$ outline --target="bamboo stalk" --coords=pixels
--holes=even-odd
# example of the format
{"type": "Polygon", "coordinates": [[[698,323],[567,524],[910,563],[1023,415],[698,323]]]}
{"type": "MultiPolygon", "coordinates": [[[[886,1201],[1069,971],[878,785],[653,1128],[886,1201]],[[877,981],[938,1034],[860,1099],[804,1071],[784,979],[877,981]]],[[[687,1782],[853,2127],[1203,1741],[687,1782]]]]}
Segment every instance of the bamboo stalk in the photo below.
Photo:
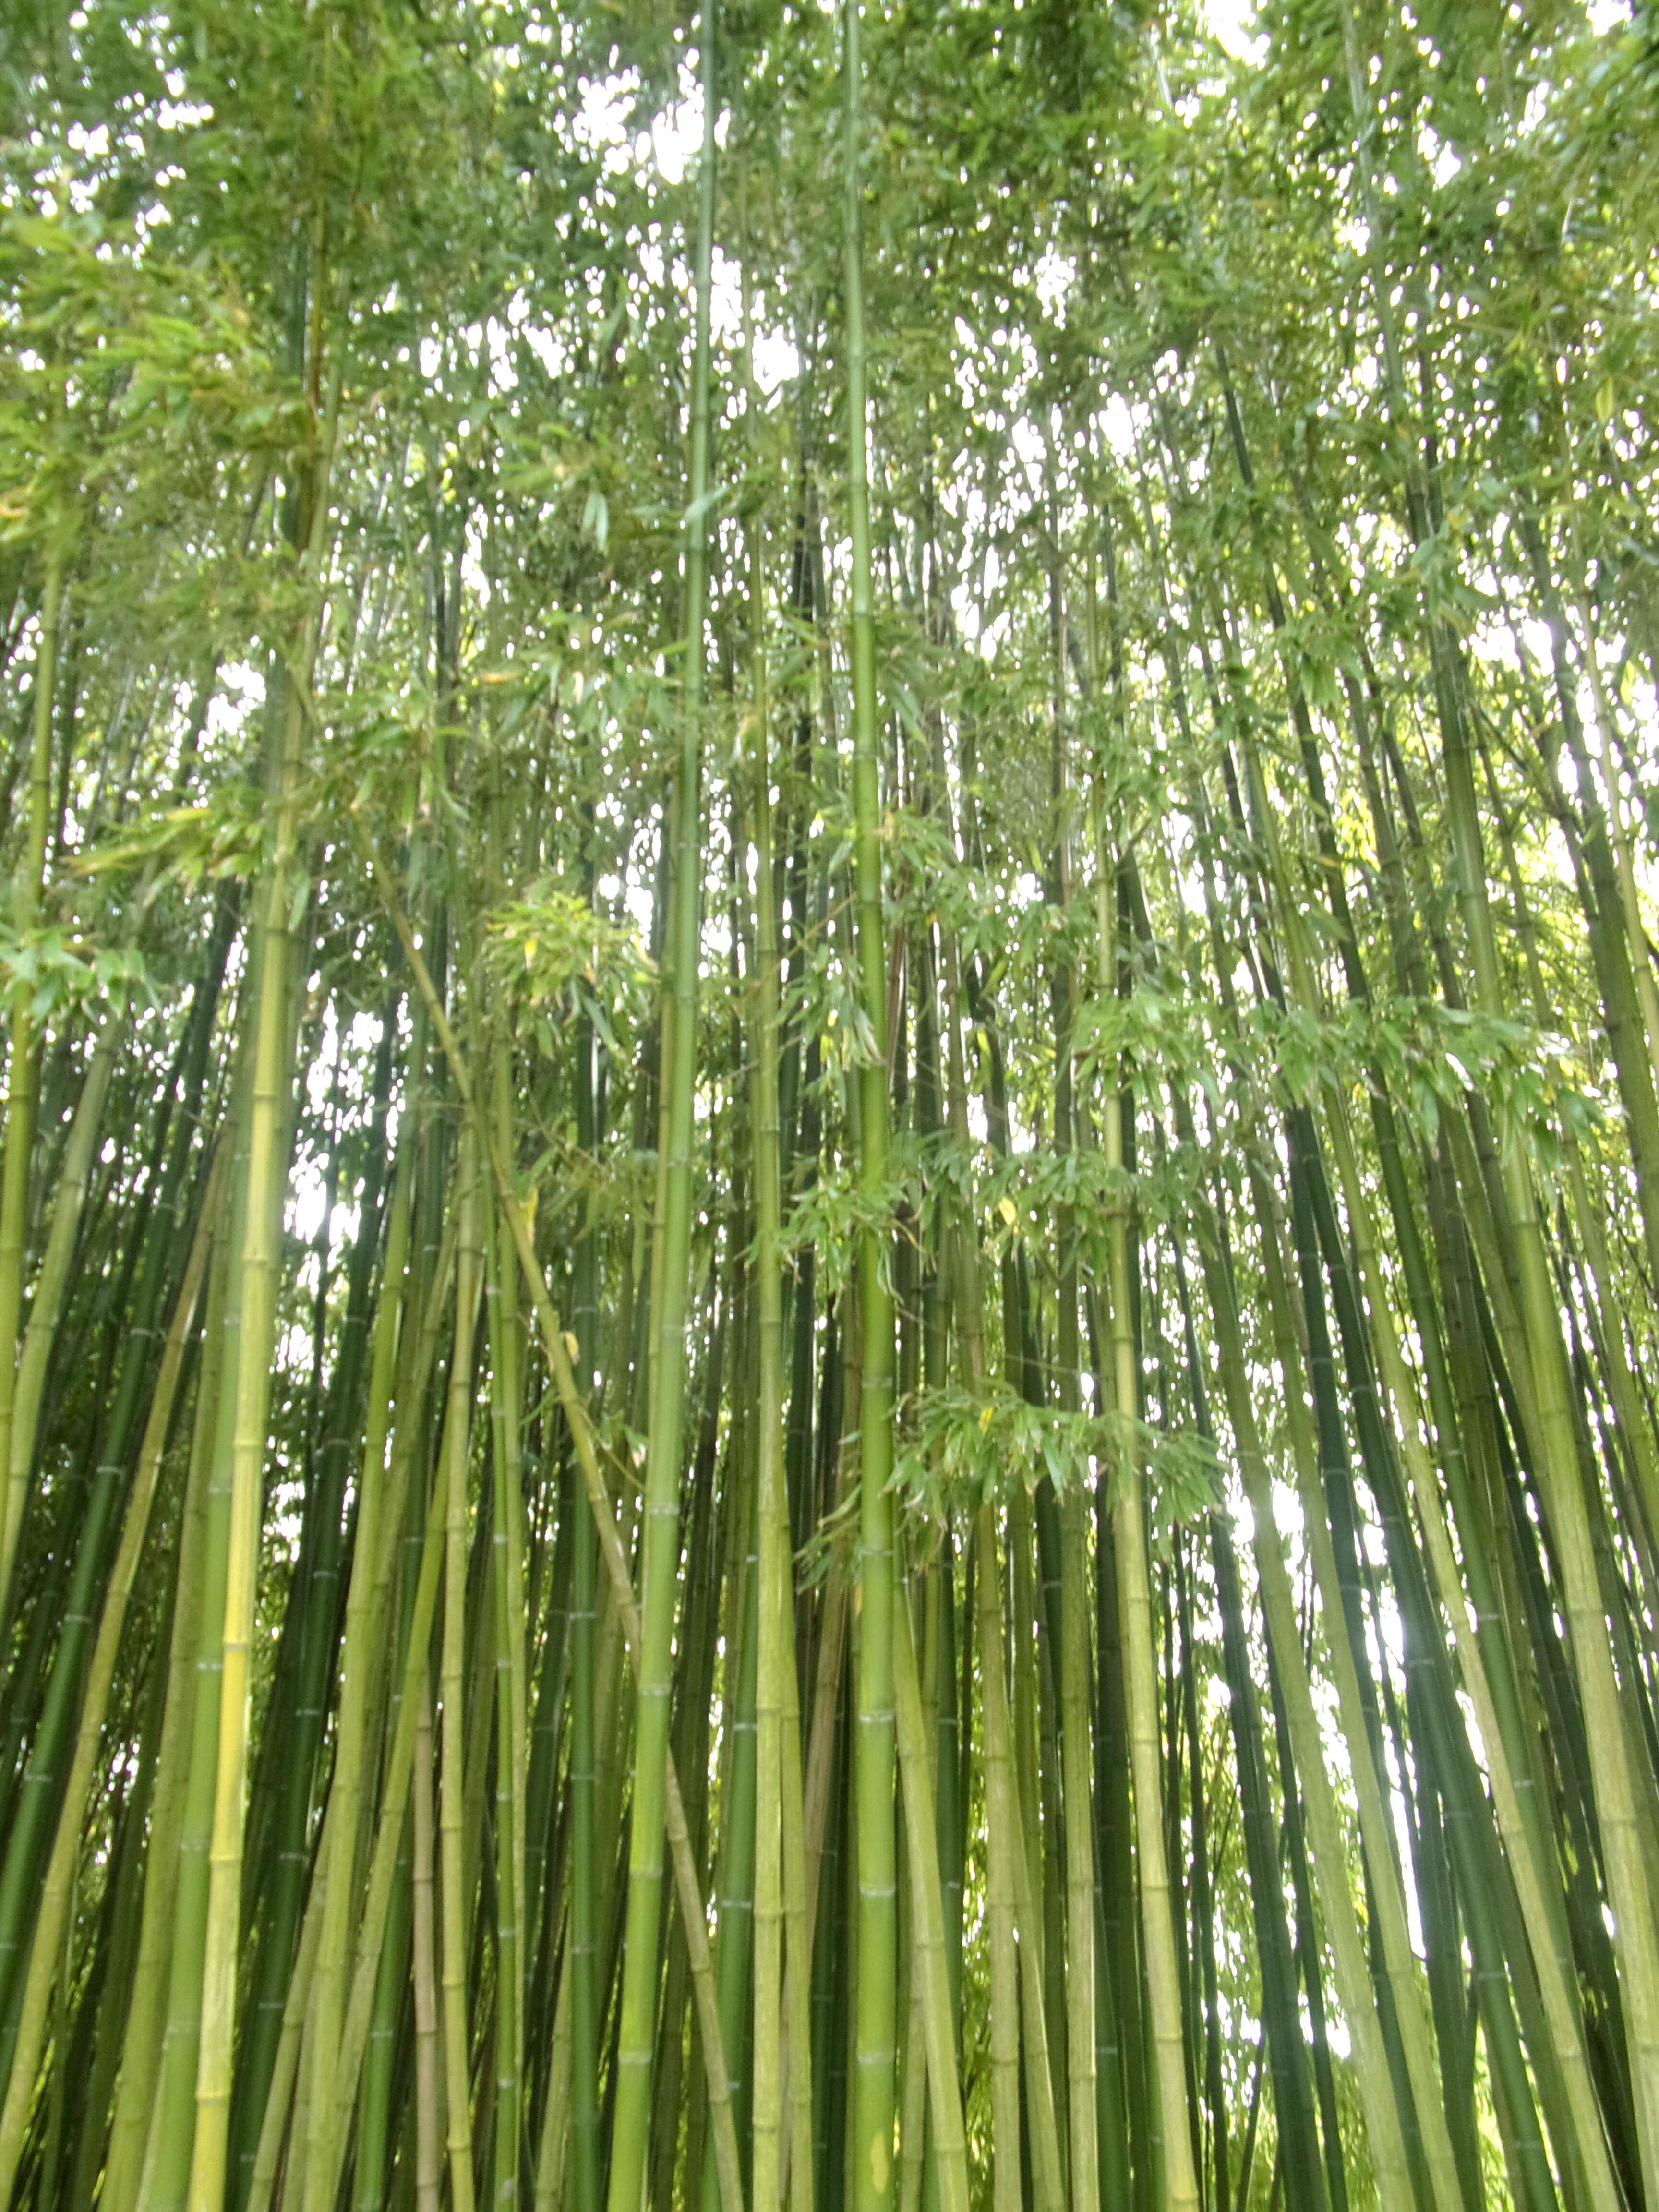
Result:
{"type": "MultiPolygon", "coordinates": [[[[859,1968],[854,2200],[859,2212],[885,2212],[893,2193],[896,2016],[896,1887],[894,1834],[894,1565],[891,1503],[894,1320],[883,1229],[872,1221],[861,1230],[859,1253],[863,1378],[860,1492],[858,1784],[859,1968]]],[[[857,908],[855,985],[871,1037],[857,1082],[859,1182],[867,1204],[881,1202],[887,1182],[888,1097],[887,977],[883,933],[878,706],[872,609],[860,223],[859,0],[848,0],[844,11],[843,257],[846,319],[854,744],[854,865],[857,908]]]]}
{"type": "MultiPolygon", "coordinates": [[[[25,1229],[33,1133],[31,1083],[36,1046],[29,992],[13,988],[3,1165],[0,1171],[0,1608],[8,1602],[24,1516],[29,1467],[15,1450],[13,1435],[17,1385],[17,1334],[22,1301],[25,1229]]],[[[45,545],[40,623],[33,678],[29,791],[24,850],[12,884],[13,923],[21,939],[36,921],[45,866],[50,792],[53,699],[58,673],[58,642],[63,598],[64,546],[55,534],[45,545]]]]}

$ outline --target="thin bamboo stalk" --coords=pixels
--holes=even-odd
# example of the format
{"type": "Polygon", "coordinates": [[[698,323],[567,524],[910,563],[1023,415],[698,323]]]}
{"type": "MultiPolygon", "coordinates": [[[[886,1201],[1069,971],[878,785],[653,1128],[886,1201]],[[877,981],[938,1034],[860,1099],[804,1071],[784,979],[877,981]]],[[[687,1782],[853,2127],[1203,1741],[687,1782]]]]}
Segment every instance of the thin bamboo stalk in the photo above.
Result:
{"type": "MultiPolygon", "coordinates": [[[[864,1380],[860,1438],[857,1802],[860,1907],[854,2200],[860,2212],[884,2212],[892,2198],[896,2082],[897,1916],[894,1823],[893,1614],[895,1591],[891,1499],[894,1316],[884,1229],[872,1219],[861,1230],[858,1255],[864,1380]]],[[[847,0],[844,14],[843,254],[846,314],[856,899],[856,988],[871,1038],[857,1084],[859,1181],[867,1203],[883,1202],[887,1178],[888,1101],[887,976],[883,934],[881,811],[868,484],[860,151],[860,0],[847,0]]]]}
{"type": "MultiPolygon", "coordinates": [[[[20,986],[13,995],[3,1168],[0,1171],[0,1608],[7,1604],[25,1511],[29,1466],[17,1458],[13,1447],[18,1328],[22,1301],[25,1229],[33,1135],[31,1084],[36,1047],[30,992],[20,986]]],[[[40,626],[33,675],[30,782],[24,851],[12,882],[13,924],[21,938],[36,920],[45,866],[50,794],[52,719],[64,584],[64,544],[54,534],[44,549],[40,626]]]]}

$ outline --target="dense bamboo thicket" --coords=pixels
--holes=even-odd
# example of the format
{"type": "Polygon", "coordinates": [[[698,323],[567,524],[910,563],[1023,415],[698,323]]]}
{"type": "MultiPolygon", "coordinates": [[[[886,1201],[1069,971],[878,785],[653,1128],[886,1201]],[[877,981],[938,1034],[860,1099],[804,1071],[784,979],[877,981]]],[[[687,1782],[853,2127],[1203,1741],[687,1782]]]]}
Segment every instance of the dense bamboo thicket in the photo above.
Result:
{"type": "Polygon", "coordinates": [[[1659,2212],[1659,21],[1645,0],[1266,0],[1255,18],[1151,0],[710,0],[685,21],[636,0],[14,0],[0,34],[0,2212],[1659,2212]]]}

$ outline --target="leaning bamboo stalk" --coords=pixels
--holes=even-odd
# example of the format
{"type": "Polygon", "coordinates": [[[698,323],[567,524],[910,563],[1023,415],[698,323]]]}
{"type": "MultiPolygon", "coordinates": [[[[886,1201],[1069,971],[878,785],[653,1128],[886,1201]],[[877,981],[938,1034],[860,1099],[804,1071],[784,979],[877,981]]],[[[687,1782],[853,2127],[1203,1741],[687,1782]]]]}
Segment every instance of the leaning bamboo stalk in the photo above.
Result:
{"type": "Polygon", "coordinates": [[[161,2051],[168,1987],[168,1964],[179,1860],[179,1840],[185,1808],[197,1686],[195,1662],[208,1547],[208,1489],[222,1377],[223,1321],[231,1255],[228,1219],[215,1239],[203,1325],[203,1340],[173,1595],[166,1711],[152,1802],[137,1960],[124,2030],[114,2111],[100,2197],[105,2212],[131,2212],[137,2201],[161,2051]]]}
{"type": "Polygon", "coordinates": [[[67,1784],[36,1918],[9,2081],[0,2117],[0,2200],[9,2197],[23,2145],[60,1946],[69,1917],[82,1830],[126,1612],[144,1546],[184,1355],[218,1219],[227,1153],[222,1139],[216,1154],[185,1277],[167,1333],[114,1567],[105,1595],[67,1784]]]}
{"type": "MultiPolygon", "coordinates": [[[[742,2212],[742,2186],[719,2022],[711,1952],[678,1780],[671,1759],[666,1766],[665,1828],[690,1963],[721,2187],[722,2212],[742,2212]]],[[[622,1544],[563,1341],[532,1249],[521,1211],[505,1191],[504,1202],[562,1403],[574,1435],[632,1667],[638,1680],[640,1643],[639,1619],[622,1544]]]]}
{"type": "MultiPolygon", "coordinates": [[[[505,1164],[485,1129],[483,1142],[497,1196],[514,1243],[557,1393],[576,1449],[631,1667],[639,1679],[641,1630],[626,1555],[598,1457],[593,1432],[571,1366],[568,1346],[553,1309],[522,1207],[513,1193],[505,1164]]],[[[686,1936],[720,2180],[722,2212],[743,2212],[743,2193],[708,1929],[678,1778],[671,1757],[666,1759],[665,1822],[679,1906],[686,1936]]],[[[354,817],[360,848],[404,951],[474,1130],[480,1127],[471,1079],[419,947],[378,857],[354,817]]]]}
{"type": "Polygon", "coordinates": [[[1627,935],[1630,959],[1654,1083],[1659,1090],[1659,1002],[1647,929],[1641,912],[1629,833],[1625,817],[1619,772],[1613,752],[1615,732],[1613,712],[1596,647],[1595,630],[1588,599],[1581,589],[1575,600],[1581,629],[1580,659],[1589,678],[1604,793],[1604,812],[1613,848],[1622,917],[1627,935]]]}
{"type": "Polygon", "coordinates": [[[40,1406],[70,1268],[88,1180],[100,1137],[103,1105],[126,1024],[124,1012],[112,1012],[106,1021],[89,1063],[76,1107],[54,1195],[51,1230],[35,1282],[16,1373],[15,1395],[11,1412],[10,1464],[25,1486],[33,1462],[40,1406]]]}
{"type": "MultiPolygon", "coordinates": [[[[3,1167],[0,1174],[0,1607],[7,1601],[24,1515],[28,1468],[13,1453],[16,1344],[21,1304],[33,1123],[31,1080],[36,1040],[29,992],[19,986],[13,994],[3,1167]]],[[[33,690],[33,740],[25,848],[13,880],[13,921],[20,938],[33,925],[38,912],[49,816],[52,711],[64,569],[62,543],[54,538],[46,549],[40,628],[33,690]]]]}
{"type": "MultiPolygon", "coordinates": [[[[144,2135],[135,2202],[147,2212],[181,2212],[189,2181],[198,2060],[223,1650],[223,1622],[230,1546],[231,1492],[230,1443],[235,1423],[236,1376],[241,1334],[242,1249],[247,1204],[247,1164],[256,1033],[245,1022],[239,1042],[230,1115],[232,1152],[226,1259],[216,1344],[208,1349],[214,1388],[200,1411],[212,1413],[212,1430],[202,1429],[201,1443],[207,1468],[198,1613],[186,1648],[193,1654],[185,1701],[188,1730],[180,1808],[173,1834],[158,1839],[173,1856],[162,2033],[154,2062],[154,2091],[141,2112],[135,2104],[130,2117],[144,2135]]],[[[258,921],[250,959],[256,961],[264,924],[258,921]]]]}
{"type": "MultiPolygon", "coordinates": [[[[337,1884],[331,1881],[331,1860],[338,1843],[337,1831],[325,1826],[289,1979],[260,2131],[255,2148],[245,2212],[269,2212],[281,2169],[290,2104],[298,2078],[303,2045],[316,2043],[314,1984],[325,1926],[327,1899],[337,1884]]],[[[315,2076],[306,2100],[309,2139],[314,2140],[315,2076]]],[[[295,2154],[304,2147],[298,2127],[294,2130],[295,2154]]]]}

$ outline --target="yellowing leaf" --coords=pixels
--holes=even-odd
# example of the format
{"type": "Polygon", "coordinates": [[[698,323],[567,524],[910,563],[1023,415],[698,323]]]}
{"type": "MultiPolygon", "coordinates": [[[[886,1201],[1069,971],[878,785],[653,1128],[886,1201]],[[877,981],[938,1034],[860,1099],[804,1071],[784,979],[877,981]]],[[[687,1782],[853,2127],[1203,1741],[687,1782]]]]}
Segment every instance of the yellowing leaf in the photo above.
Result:
{"type": "Polygon", "coordinates": [[[1016,1207],[1009,1198],[1005,1196],[999,1201],[998,1211],[1004,1223],[1011,1228],[1014,1225],[1018,1218],[1016,1207]]]}

